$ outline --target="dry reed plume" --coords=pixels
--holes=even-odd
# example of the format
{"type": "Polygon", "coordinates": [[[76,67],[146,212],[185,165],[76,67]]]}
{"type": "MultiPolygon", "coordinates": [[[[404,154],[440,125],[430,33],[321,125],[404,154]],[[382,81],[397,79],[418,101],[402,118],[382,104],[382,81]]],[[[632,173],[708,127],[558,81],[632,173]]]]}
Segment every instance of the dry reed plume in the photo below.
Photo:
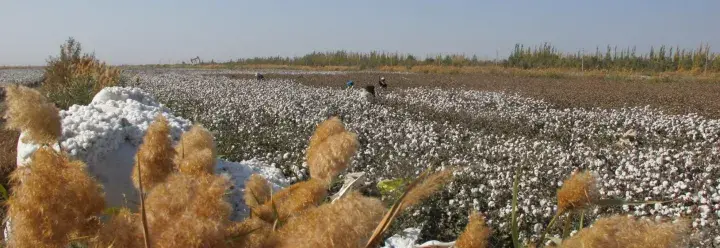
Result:
{"type": "Polygon", "coordinates": [[[487,227],[485,220],[483,216],[476,212],[469,216],[469,221],[463,233],[459,236],[455,244],[455,247],[460,248],[483,248],[488,247],[489,238],[492,231],[487,227]]]}
{"type": "Polygon", "coordinates": [[[310,140],[307,152],[307,161],[310,171],[311,177],[323,181],[329,185],[335,177],[349,166],[350,160],[355,153],[359,145],[355,134],[346,131],[341,121],[337,117],[333,117],[319,124],[310,140]]]}
{"type": "Polygon", "coordinates": [[[355,153],[359,145],[355,134],[347,132],[343,132],[329,137],[323,142],[314,147],[308,155],[307,163],[309,165],[311,177],[324,181],[328,185],[342,172],[349,166],[350,160],[355,153]]]}
{"type": "Polygon", "coordinates": [[[592,248],[613,248],[617,247],[630,248],[663,248],[686,247],[686,235],[689,230],[689,223],[684,220],[680,220],[674,223],[658,223],[646,220],[636,220],[626,216],[613,216],[597,220],[591,227],[585,228],[572,237],[562,242],[560,248],[573,248],[577,247],[592,248]]]}
{"type": "Polygon", "coordinates": [[[564,181],[562,187],[557,191],[558,213],[563,213],[567,211],[578,209],[582,209],[586,207],[599,199],[599,193],[596,179],[592,173],[588,171],[582,172],[575,171],[568,179],[564,181]]]}
{"type": "Polygon", "coordinates": [[[18,170],[12,174],[12,180],[16,185],[8,203],[12,237],[8,243],[10,247],[66,247],[69,242],[70,238],[87,235],[96,227],[96,217],[104,208],[105,204],[101,186],[88,175],[85,170],[85,164],[80,161],[70,161],[66,154],[56,152],[46,147],[37,150],[32,156],[32,160],[27,166],[30,171],[18,170]]]}
{"type": "Polygon", "coordinates": [[[6,87],[7,97],[6,124],[7,128],[14,129],[24,132],[23,138],[23,142],[42,144],[53,144],[58,141],[62,133],[61,122],[58,109],[51,103],[39,92],[24,86],[19,86],[15,85],[6,87]]]}
{"type": "Polygon", "coordinates": [[[402,201],[401,207],[400,211],[413,206],[421,202],[425,199],[430,196],[451,180],[453,176],[453,169],[443,170],[443,171],[432,174],[428,176],[414,187],[408,191],[406,196],[402,201]]]}
{"type": "Polygon", "coordinates": [[[175,148],[176,155],[174,161],[178,169],[181,173],[198,175],[201,174],[213,174],[216,161],[216,150],[212,135],[208,130],[198,125],[194,125],[189,131],[182,134],[180,141],[175,148]]]}
{"type": "Polygon", "coordinates": [[[143,239],[140,224],[140,216],[129,211],[129,209],[122,209],[110,219],[110,221],[102,226],[93,242],[93,247],[98,248],[116,247],[120,248],[143,247],[143,239]]]}
{"type": "Polygon", "coordinates": [[[254,173],[247,181],[245,185],[244,198],[246,205],[252,209],[264,204],[270,200],[271,196],[271,189],[270,185],[266,179],[260,175],[254,173]]]}
{"type": "Polygon", "coordinates": [[[133,169],[132,178],[135,187],[139,189],[138,178],[138,166],[142,166],[142,175],[143,187],[147,192],[154,186],[164,181],[172,171],[174,167],[173,160],[175,154],[169,134],[170,130],[167,119],[159,114],[154,121],[149,127],[141,145],[138,149],[135,160],[135,165],[133,169]]]}
{"type": "MultiPolygon", "coordinates": [[[[315,130],[309,141],[308,150],[312,149],[324,141],[329,137],[333,135],[341,133],[345,131],[344,125],[338,117],[334,116],[317,125],[315,130]]],[[[308,156],[310,153],[308,151],[308,156]]]]}
{"type": "Polygon", "coordinates": [[[442,186],[451,180],[453,175],[453,171],[451,168],[450,170],[446,170],[429,175],[429,170],[425,171],[416,179],[410,183],[404,193],[395,202],[383,217],[374,230],[372,235],[365,246],[367,248],[375,247],[379,245],[380,240],[391,225],[396,217],[403,211],[409,207],[411,207],[433,194],[442,186]]]}
{"type": "Polygon", "coordinates": [[[327,196],[327,189],[324,182],[312,178],[309,180],[296,183],[275,193],[272,197],[271,201],[268,201],[260,207],[253,209],[253,214],[264,220],[272,223],[276,220],[284,221],[293,216],[307,209],[315,207],[321,204],[327,196]]]}
{"type": "Polygon", "coordinates": [[[150,191],[146,200],[147,216],[151,239],[154,247],[220,247],[225,244],[225,230],[230,214],[231,206],[225,199],[225,194],[231,184],[226,177],[210,175],[200,176],[175,173],[168,177],[167,181],[158,185],[150,191]]]}
{"type": "Polygon", "coordinates": [[[279,235],[282,239],[277,247],[362,247],[367,241],[376,225],[382,218],[386,210],[380,200],[375,198],[364,197],[359,193],[355,192],[331,204],[325,204],[309,210],[302,214],[289,220],[279,231],[279,235]]]}
{"type": "Polygon", "coordinates": [[[229,247],[236,248],[254,248],[275,247],[278,240],[278,237],[273,229],[273,223],[269,223],[258,218],[252,217],[241,222],[233,223],[227,230],[226,238],[229,247]]]}

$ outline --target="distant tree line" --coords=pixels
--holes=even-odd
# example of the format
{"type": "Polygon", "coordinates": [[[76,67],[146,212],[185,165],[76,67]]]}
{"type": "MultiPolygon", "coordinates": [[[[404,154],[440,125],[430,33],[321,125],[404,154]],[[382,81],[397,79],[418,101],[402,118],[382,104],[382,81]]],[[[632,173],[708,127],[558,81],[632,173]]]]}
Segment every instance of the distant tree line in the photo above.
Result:
{"type": "Polygon", "coordinates": [[[480,59],[475,56],[470,57],[460,54],[426,56],[426,58],[422,59],[410,54],[379,52],[374,51],[369,53],[363,53],[343,51],[333,51],[331,52],[315,52],[299,57],[260,57],[241,59],[228,62],[229,63],[252,65],[261,64],[290,65],[313,66],[358,66],[362,68],[376,68],[382,66],[406,66],[410,67],[418,65],[466,66],[472,66],[489,64],[494,62],[480,59]]]}
{"type": "Polygon", "coordinates": [[[501,66],[527,69],[546,68],[566,68],[592,70],[617,70],[659,72],[676,71],[696,71],[720,72],[720,55],[711,52],[709,44],[701,45],[695,49],[683,49],[671,46],[651,47],[648,53],[638,53],[635,47],[629,48],[606,47],[602,51],[598,46],[594,52],[579,51],[575,53],[564,53],[548,43],[533,47],[517,44],[514,49],[508,57],[500,60],[478,59],[477,55],[469,56],[462,54],[432,55],[421,59],[411,54],[376,52],[364,53],[343,51],[315,52],[300,57],[258,57],[233,60],[222,64],[235,65],[259,65],[263,64],[299,66],[354,66],[362,69],[386,66],[401,66],[410,67],[422,65],[453,66],[478,66],[495,64],[501,66]]]}
{"type": "Polygon", "coordinates": [[[602,51],[598,46],[593,53],[584,53],[580,51],[573,54],[564,54],[550,44],[546,43],[532,48],[517,44],[505,63],[507,66],[527,69],[532,68],[570,68],[604,70],[618,70],[664,72],[671,71],[705,71],[720,72],[720,56],[716,53],[711,53],[709,44],[701,45],[696,49],[684,49],[669,46],[651,47],[649,53],[638,54],[635,47],[629,48],[607,47],[602,51]]]}

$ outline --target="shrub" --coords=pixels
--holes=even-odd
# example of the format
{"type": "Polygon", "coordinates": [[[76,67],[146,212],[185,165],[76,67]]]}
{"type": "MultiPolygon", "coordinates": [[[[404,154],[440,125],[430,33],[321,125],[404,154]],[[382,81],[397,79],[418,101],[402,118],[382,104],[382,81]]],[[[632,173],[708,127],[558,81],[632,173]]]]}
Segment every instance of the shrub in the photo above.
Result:
{"type": "Polygon", "coordinates": [[[82,48],[80,43],[70,37],[65,44],[61,46],[59,57],[51,57],[48,61],[44,74],[44,79],[41,89],[54,102],[61,108],[67,108],[74,104],[87,104],[91,101],[93,96],[103,88],[119,84],[121,78],[119,69],[109,66],[95,58],[94,54],[90,54],[82,53],[82,48]]]}

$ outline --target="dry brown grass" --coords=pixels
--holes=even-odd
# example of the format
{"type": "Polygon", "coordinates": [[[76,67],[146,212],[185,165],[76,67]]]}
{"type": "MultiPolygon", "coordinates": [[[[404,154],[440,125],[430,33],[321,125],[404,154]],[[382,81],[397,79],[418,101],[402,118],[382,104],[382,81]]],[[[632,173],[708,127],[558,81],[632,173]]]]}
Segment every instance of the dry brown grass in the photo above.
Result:
{"type": "Polygon", "coordinates": [[[225,193],[229,188],[230,184],[227,178],[220,176],[207,175],[203,176],[175,173],[168,178],[166,182],[157,186],[150,191],[146,201],[149,230],[153,247],[222,247],[225,243],[225,231],[224,227],[228,225],[231,208],[230,204],[225,200],[225,193]]]}
{"type": "Polygon", "coordinates": [[[57,142],[61,134],[62,130],[60,121],[59,110],[51,103],[39,92],[33,89],[22,86],[14,85],[6,88],[7,108],[5,115],[7,119],[6,127],[12,129],[24,132],[23,140],[24,142],[40,144],[53,144],[57,142]]]}
{"type": "Polygon", "coordinates": [[[309,180],[300,182],[283,189],[272,195],[272,199],[257,209],[253,214],[266,221],[272,223],[276,220],[283,221],[307,209],[315,207],[321,204],[327,198],[327,188],[324,182],[313,178],[309,180]]]}
{"type": "Polygon", "coordinates": [[[612,216],[614,217],[603,218],[598,220],[590,227],[585,228],[572,237],[562,242],[560,248],[574,248],[578,247],[595,248],[664,248],[687,247],[687,236],[689,229],[689,222],[682,220],[672,223],[668,222],[664,223],[658,223],[646,220],[638,220],[625,216],[612,216]]]}
{"type": "Polygon", "coordinates": [[[452,179],[453,175],[453,170],[449,169],[429,175],[416,186],[408,191],[406,196],[403,200],[403,204],[401,206],[401,211],[405,209],[416,205],[424,200],[433,194],[437,191],[452,179]]]}
{"type": "MultiPolygon", "coordinates": [[[[18,131],[6,129],[4,116],[5,112],[5,100],[4,87],[0,87],[0,183],[5,189],[9,190],[9,176],[16,169],[17,146],[19,135],[18,131]]],[[[5,218],[6,209],[6,205],[2,204],[0,207],[0,219],[5,218]]],[[[4,231],[4,225],[0,225],[0,231],[4,231]]]]}
{"type": "Polygon", "coordinates": [[[328,185],[341,173],[347,169],[350,163],[350,160],[355,154],[359,145],[356,134],[347,132],[343,132],[329,137],[323,142],[314,147],[309,151],[307,163],[310,169],[311,177],[323,181],[328,185]]]}
{"type": "Polygon", "coordinates": [[[124,247],[128,248],[135,247],[143,247],[143,239],[140,225],[140,215],[133,213],[128,209],[121,209],[117,214],[113,216],[111,220],[102,226],[99,230],[96,236],[92,241],[92,247],[99,248],[117,247],[119,248],[124,247]]]}
{"type": "Polygon", "coordinates": [[[581,172],[576,171],[567,179],[563,183],[562,187],[557,191],[558,213],[561,214],[567,211],[584,209],[585,208],[598,200],[600,195],[597,185],[597,181],[593,174],[589,171],[581,172]]]}
{"type": "Polygon", "coordinates": [[[229,247],[236,248],[266,248],[275,247],[277,242],[278,237],[277,236],[273,229],[273,224],[257,218],[252,217],[238,223],[234,223],[227,229],[226,238],[229,247]]]}
{"type": "Polygon", "coordinates": [[[142,166],[142,171],[143,188],[147,191],[151,190],[154,186],[163,182],[173,170],[175,166],[173,162],[175,155],[175,151],[172,146],[172,142],[169,136],[170,130],[168,122],[162,115],[158,115],[154,121],[149,127],[144,137],[143,142],[138,149],[132,174],[133,183],[136,188],[139,188],[138,177],[138,167],[142,166]]]}
{"type": "Polygon", "coordinates": [[[469,218],[469,222],[466,226],[465,230],[460,235],[455,243],[455,247],[460,248],[483,248],[488,247],[491,232],[490,228],[486,226],[485,218],[481,215],[476,212],[471,214],[469,218]]]}
{"type": "Polygon", "coordinates": [[[175,157],[174,162],[181,173],[194,175],[209,174],[213,174],[216,161],[216,150],[212,135],[208,130],[199,125],[195,125],[188,131],[182,134],[181,138],[178,144],[175,148],[175,157]]]}
{"type": "Polygon", "coordinates": [[[95,217],[104,209],[105,204],[101,186],[86,173],[85,164],[79,161],[71,161],[66,154],[56,152],[46,147],[37,150],[33,155],[32,160],[27,166],[32,173],[27,173],[23,170],[16,170],[12,176],[14,190],[8,202],[8,215],[11,220],[11,228],[12,238],[7,245],[11,247],[66,247],[71,237],[79,237],[92,234],[99,223],[95,217]]]}
{"type": "Polygon", "coordinates": [[[362,247],[367,241],[378,222],[382,219],[383,215],[386,210],[379,199],[366,197],[356,192],[331,204],[325,204],[310,210],[290,220],[279,230],[280,242],[279,247],[306,247],[310,248],[335,247],[362,247]]]}
{"type": "Polygon", "coordinates": [[[271,196],[271,187],[267,180],[263,177],[257,174],[253,174],[247,181],[245,185],[244,198],[246,205],[252,209],[254,209],[264,204],[270,200],[271,196]]]}

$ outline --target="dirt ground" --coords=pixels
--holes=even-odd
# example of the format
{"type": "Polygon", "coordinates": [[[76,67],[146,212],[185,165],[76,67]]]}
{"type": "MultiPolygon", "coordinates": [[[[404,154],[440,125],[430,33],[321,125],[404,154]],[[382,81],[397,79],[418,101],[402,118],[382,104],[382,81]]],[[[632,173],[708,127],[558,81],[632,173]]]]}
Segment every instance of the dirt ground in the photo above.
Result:
{"type": "MultiPolygon", "coordinates": [[[[720,118],[720,82],[711,83],[688,80],[682,81],[668,81],[641,79],[629,80],[594,78],[580,76],[555,78],[547,77],[534,77],[511,75],[483,74],[395,74],[389,73],[360,72],[340,75],[325,75],[313,74],[303,75],[269,74],[265,78],[289,78],[306,85],[342,88],[348,80],[354,80],[356,87],[362,87],[373,82],[376,86],[380,76],[385,77],[390,88],[429,87],[472,89],[476,90],[516,92],[529,97],[543,99],[561,108],[572,107],[586,107],[616,108],[626,106],[650,106],[662,109],[669,113],[676,114],[696,113],[711,118],[720,118]]],[[[236,78],[253,78],[253,75],[227,75],[236,78]]]]}

